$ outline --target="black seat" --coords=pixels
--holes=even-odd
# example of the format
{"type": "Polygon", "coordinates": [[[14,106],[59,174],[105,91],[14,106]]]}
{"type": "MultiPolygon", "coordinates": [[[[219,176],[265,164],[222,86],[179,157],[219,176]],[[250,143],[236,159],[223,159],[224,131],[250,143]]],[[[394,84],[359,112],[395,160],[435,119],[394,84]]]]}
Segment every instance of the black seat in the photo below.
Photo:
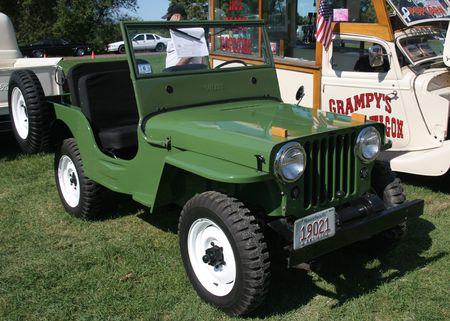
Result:
{"type": "Polygon", "coordinates": [[[103,62],[89,63],[84,63],[78,64],[74,66],[68,71],[67,76],[67,83],[69,88],[71,99],[71,104],[75,106],[80,106],[79,91],[78,85],[80,79],[84,76],[89,75],[94,73],[112,71],[125,70],[129,70],[128,62],[125,60],[118,60],[116,61],[103,62]]]}
{"type": "Polygon", "coordinates": [[[139,117],[133,87],[128,68],[125,70],[121,70],[93,73],[80,77],[78,84],[78,90],[81,110],[89,121],[97,135],[103,150],[112,151],[137,147],[137,130],[139,117]]]}

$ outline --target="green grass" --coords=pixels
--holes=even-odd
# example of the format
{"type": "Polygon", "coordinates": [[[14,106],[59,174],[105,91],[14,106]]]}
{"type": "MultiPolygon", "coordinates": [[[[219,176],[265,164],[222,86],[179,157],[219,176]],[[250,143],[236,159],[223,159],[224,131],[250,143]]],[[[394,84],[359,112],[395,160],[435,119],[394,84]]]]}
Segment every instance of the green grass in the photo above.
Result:
{"type": "MultiPolygon", "coordinates": [[[[0,320],[193,320],[229,320],[227,316],[201,301],[195,293],[185,275],[179,255],[176,231],[177,211],[164,210],[150,215],[126,197],[116,197],[119,208],[116,216],[100,222],[86,222],[70,217],[62,208],[56,190],[53,174],[53,156],[49,154],[30,156],[21,155],[10,136],[2,136],[0,161],[0,320]]],[[[390,251],[368,251],[364,245],[351,246],[321,258],[319,271],[309,273],[299,270],[274,272],[271,292],[265,305],[248,320],[387,320],[450,320],[450,261],[448,255],[450,240],[450,191],[434,191],[429,182],[407,177],[407,191],[410,198],[426,198],[426,212],[423,217],[409,223],[410,233],[401,245],[390,251]]]]}

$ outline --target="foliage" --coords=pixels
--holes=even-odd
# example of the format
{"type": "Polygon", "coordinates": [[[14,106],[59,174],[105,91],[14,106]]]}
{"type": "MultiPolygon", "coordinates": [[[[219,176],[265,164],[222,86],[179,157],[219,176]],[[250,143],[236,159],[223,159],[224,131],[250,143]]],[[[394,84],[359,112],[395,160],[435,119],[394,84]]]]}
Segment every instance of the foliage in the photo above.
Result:
{"type": "Polygon", "coordinates": [[[42,0],[38,1],[30,0],[15,1],[11,0],[3,0],[0,4],[0,11],[5,13],[12,19],[17,35],[18,41],[23,44],[40,40],[47,37],[63,37],[71,40],[75,42],[89,42],[92,47],[97,50],[103,47],[107,42],[116,41],[120,38],[120,32],[117,22],[124,19],[133,19],[129,15],[123,14],[123,9],[134,11],[137,7],[137,0],[42,0]]]}
{"type": "Polygon", "coordinates": [[[188,15],[188,19],[208,20],[208,0],[170,0],[171,4],[180,4],[184,6],[188,15]]]}

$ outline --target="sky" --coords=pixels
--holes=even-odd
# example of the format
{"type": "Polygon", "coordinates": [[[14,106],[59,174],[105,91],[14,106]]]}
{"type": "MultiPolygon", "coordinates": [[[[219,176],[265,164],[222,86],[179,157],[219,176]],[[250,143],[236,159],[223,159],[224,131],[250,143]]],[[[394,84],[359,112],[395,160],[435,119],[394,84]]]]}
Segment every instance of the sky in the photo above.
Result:
{"type": "Polygon", "coordinates": [[[131,13],[137,16],[144,20],[161,20],[162,15],[166,14],[169,3],[169,0],[137,0],[138,4],[139,8],[138,8],[136,13],[131,13]]]}
{"type": "MultiPolygon", "coordinates": [[[[161,20],[161,18],[166,12],[169,4],[169,0],[138,0],[138,4],[139,8],[136,13],[131,13],[137,16],[144,20],[161,20]]],[[[300,0],[298,4],[299,13],[303,16],[309,12],[315,10],[315,7],[313,7],[313,3],[319,2],[312,0],[300,0]]]]}

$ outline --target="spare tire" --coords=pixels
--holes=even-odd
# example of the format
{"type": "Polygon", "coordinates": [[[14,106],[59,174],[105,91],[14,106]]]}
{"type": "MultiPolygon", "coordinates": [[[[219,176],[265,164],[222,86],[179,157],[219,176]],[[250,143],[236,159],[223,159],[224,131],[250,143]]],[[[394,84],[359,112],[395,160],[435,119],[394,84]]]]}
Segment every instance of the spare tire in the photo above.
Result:
{"type": "Polygon", "coordinates": [[[21,149],[26,153],[31,154],[48,151],[50,148],[51,134],[51,125],[55,118],[49,104],[46,100],[44,92],[39,80],[35,73],[30,70],[19,70],[13,72],[10,79],[8,93],[9,112],[11,117],[12,127],[15,137],[21,149]]]}

